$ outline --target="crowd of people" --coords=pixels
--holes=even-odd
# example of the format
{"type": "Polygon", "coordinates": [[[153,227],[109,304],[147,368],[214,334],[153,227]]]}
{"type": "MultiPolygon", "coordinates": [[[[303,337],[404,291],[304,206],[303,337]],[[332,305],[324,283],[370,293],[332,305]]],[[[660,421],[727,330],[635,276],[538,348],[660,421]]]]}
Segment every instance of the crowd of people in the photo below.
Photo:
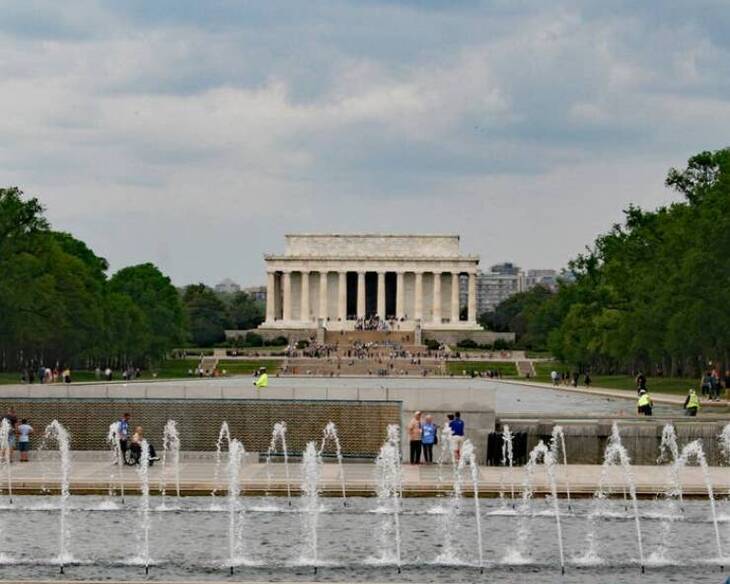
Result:
{"type": "MultiPolygon", "coordinates": [[[[432,415],[416,411],[406,427],[409,441],[410,464],[417,465],[422,463],[433,464],[433,449],[439,440],[439,429],[433,419],[432,415]]],[[[447,423],[451,434],[450,438],[451,442],[450,446],[453,450],[454,460],[459,461],[462,445],[464,440],[465,426],[459,411],[447,415],[447,423]]]]}
{"type": "Polygon", "coordinates": [[[360,331],[368,330],[383,331],[392,330],[394,321],[390,323],[386,319],[381,319],[376,315],[365,318],[358,318],[355,323],[355,330],[360,331]]]}
{"type": "Polygon", "coordinates": [[[27,368],[21,372],[21,383],[26,384],[32,384],[36,382],[42,384],[61,383],[72,383],[71,372],[69,367],[56,366],[52,368],[40,366],[37,369],[33,368],[27,368]]]}

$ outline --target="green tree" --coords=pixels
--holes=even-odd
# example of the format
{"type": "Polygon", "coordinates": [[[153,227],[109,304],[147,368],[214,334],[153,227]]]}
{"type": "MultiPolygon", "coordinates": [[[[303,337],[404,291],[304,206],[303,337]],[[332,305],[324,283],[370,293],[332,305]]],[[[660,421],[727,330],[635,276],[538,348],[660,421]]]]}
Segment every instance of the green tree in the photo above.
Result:
{"type": "Polygon", "coordinates": [[[225,305],[212,289],[201,283],[185,287],[183,295],[183,302],[187,316],[188,327],[192,343],[198,347],[208,347],[225,340],[225,329],[229,326],[228,313],[225,305]]]}
{"type": "Polygon", "coordinates": [[[109,292],[125,295],[130,298],[143,314],[149,335],[148,355],[152,358],[157,359],[161,358],[174,347],[182,343],[185,337],[185,319],[183,307],[178,293],[168,277],[162,274],[158,268],[150,263],[142,264],[125,268],[115,273],[109,281],[109,292]]]}
{"type": "Polygon", "coordinates": [[[231,324],[235,329],[242,330],[254,329],[264,321],[265,312],[265,308],[262,302],[256,301],[252,296],[242,291],[240,291],[232,296],[229,307],[229,316],[231,324]]]}

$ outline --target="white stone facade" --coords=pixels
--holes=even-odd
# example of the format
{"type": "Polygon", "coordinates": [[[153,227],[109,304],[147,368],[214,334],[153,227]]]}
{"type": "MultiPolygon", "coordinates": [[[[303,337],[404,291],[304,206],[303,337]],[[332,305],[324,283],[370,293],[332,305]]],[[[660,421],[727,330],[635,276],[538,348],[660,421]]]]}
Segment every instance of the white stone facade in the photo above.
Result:
{"type": "Polygon", "coordinates": [[[373,317],[389,321],[400,330],[413,330],[418,324],[425,330],[481,330],[477,324],[476,277],[479,257],[461,254],[458,235],[301,234],[286,236],[286,250],[283,255],[265,254],[267,277],[266,321],[260,327],[266,329],[310,329],[323,326],[330,330],[353,329],[358,319],[373,317]],[[466,303],[460,302],[459,287],[461,277],[468,280],[466,303]],[[466,319],[461,320],[462,304],[466,305],[466,319]]]}

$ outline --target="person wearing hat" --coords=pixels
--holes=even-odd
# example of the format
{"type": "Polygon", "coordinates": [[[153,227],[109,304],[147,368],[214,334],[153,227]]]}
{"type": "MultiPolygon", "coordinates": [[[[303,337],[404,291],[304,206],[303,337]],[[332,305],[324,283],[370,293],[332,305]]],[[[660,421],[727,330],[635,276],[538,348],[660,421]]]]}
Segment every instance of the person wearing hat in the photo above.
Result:
{"type": "Polygon", "coordinates": [[[697,414],[700,407],[699,397],[697,395],[694,389],[690,388],[688,392],[688,395],[684,403],[685,412],[687,416],[695,417],[697,414]]]}
{"type": "Polygon", "coordinates": [[[638,408],[638,414],[640,415],[651,416],[652,414],[653,402],[646,389],[640,389],[639,396],[637,404],[638,408]]]}
{"type": "Polygon", "coordinates": [[[260,389],[268,387],[268,376],[266,372],[266,367],[261,367],[258,371],[258,375],[253,383],[256,389],[260,389]]]}

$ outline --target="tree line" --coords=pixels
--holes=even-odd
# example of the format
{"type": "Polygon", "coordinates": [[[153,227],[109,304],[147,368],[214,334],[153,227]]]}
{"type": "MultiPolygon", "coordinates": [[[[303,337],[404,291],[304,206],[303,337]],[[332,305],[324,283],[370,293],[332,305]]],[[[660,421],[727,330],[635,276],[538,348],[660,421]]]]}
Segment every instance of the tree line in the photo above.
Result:
{"type": "Polygon", "coordinates": [[[648,212],[632,205],[625,212],[625,220],[597,238],[591,247],[568,264],[573,278],[562,282],[556,294],[537,288],[508,299],[493,312],[481,316],[483,323],[498,330],[514,330],[523,346],[534,349],[547,349],[557,358],[580,369],[606,373],[645,371],[657,374],[695,376],[710,365],[730,368],[730,148],[711,152],[703,152],[691,158],[685,169],[670,169],[665,184],[682,195],[681,201],[648,212]]]}
{"type": "Polygon", "coordinates": [[[108,262],[94,253],[86,244],[70,234],[52,230],[37,198],[28,198],[16,187],[0,189],[0,371],[15,371],[40,365],[51,366],[58,364],[77,367],[101,365],[119,367],[134,365],[144,367],[165,357],[171,349],[191,343],[210,343],[223,341],[223,330],[229,326],[253,328],[263,319],[263,308],[246,294],[240,293],[223,300],[202,284],[189,286],[181,293],[157,267],[150,263],[126,267],[107,277],[108,262]]]}

